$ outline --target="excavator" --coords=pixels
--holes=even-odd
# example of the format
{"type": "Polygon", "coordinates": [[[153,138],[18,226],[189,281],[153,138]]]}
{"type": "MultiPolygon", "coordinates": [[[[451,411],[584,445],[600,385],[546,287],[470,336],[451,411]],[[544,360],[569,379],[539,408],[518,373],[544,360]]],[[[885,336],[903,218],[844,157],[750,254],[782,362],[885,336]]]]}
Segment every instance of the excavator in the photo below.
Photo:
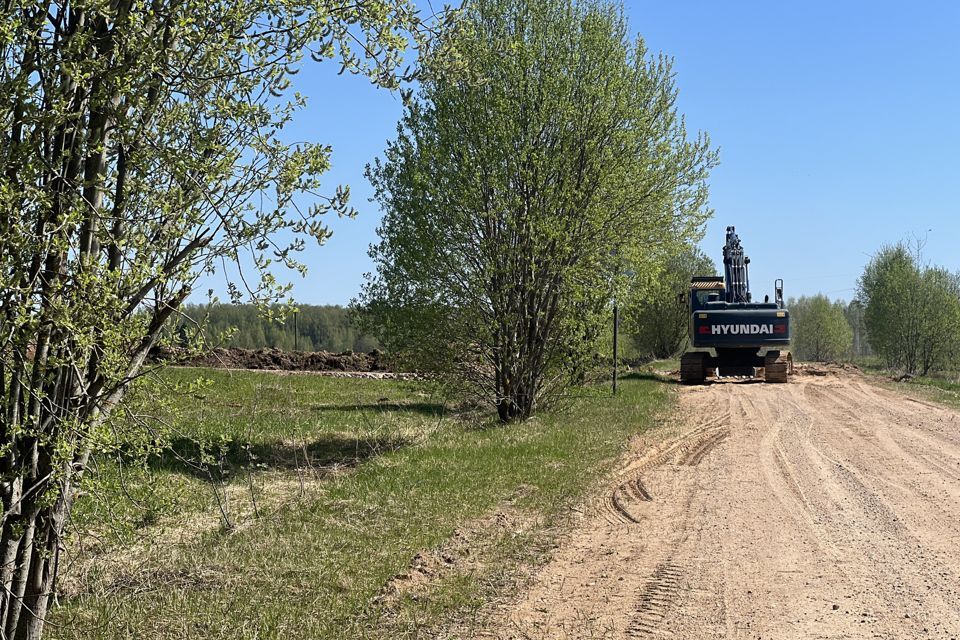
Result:
{"type": "Polygon", "coordinates": [[[691,278],[689,294],[679,294],[688,306],[689,316],[690,346],[681,358],[680,381],[689,384],[704,383],[708,377],[743,377],[758,378],[770,383],[785,383],[793,372],[793,359],[789,351],[790,339],[790,315],[784,304],[782,279],[775,280],[775,298],[772,303],[766,295],[763,302],[753,302],[748,279],[750,259],[746,256],[734,226],[726,228],[726,240],[723,250],[724,276],[695,276],[691,278]]]}

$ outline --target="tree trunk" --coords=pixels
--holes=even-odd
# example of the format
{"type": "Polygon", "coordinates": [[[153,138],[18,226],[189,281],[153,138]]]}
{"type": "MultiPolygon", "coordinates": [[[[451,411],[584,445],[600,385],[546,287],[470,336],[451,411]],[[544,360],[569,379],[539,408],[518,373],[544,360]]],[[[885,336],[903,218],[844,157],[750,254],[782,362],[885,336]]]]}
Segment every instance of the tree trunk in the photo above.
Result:
{"type": "Polygon", "coordinates": [[[8,518],[2,534],[4,597],[0,602],[3,637],[15,640],[36,640],[41,637],[46,620],[59,566],[59,553],[73,498],[71,477],[77,478],[82,465],[65,463],[61,469],[65,477],[54,486],[58,496],[53,504],[47,504],[41,489],[25,497],[21,510],[22,518],[8,518]]]}

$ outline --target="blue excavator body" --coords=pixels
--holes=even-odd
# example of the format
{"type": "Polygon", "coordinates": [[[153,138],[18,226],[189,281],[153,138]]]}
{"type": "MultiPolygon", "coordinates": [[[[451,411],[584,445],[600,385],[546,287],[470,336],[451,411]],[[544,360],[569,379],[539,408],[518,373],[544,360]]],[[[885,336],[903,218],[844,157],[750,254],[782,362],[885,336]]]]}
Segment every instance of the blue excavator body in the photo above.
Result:
{"type": "Polygon", "coordinates": [[[724,249],[724,276],[694,276],[686,300],[689,311],[690,347],[681,359],[681,381],[691,383],[702,382],[709,376],[742,376],[757,377],[763,370],[763,378],[769,382],[786,382],[788,374],[792,372],[792,357],[788,351],[790,343],[790,315],[784,304],[782,280],[776,280],[774,301],[754,302],[750,293],[749,278],[749,262],[733,226],[727,228],[724,249]]]}

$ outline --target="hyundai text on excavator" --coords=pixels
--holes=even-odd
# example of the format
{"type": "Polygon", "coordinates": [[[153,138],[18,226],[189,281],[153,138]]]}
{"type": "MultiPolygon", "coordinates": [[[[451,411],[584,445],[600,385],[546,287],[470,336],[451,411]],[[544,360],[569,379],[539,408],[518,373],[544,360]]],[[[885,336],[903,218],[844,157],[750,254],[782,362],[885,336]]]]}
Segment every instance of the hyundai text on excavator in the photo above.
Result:
{"type": "Polygon", "coordinates": [[[681,358],[680,377],[683,383],[703,383],[708,376],[734,376],[761,377],[767,382],[786,383],[793,368],[792,356],[788,350],[790,342],[790,315],[784,304],[782,279],[775,280],[775,301],[753,302],[750,293],[748,268],[750,260],[745,254],[734,227],[726,228],[726,242],[723,250],[724,276],[694,276],[691,280],[689,294],[685,299],[689,309],[690,346],[681,358]]]}

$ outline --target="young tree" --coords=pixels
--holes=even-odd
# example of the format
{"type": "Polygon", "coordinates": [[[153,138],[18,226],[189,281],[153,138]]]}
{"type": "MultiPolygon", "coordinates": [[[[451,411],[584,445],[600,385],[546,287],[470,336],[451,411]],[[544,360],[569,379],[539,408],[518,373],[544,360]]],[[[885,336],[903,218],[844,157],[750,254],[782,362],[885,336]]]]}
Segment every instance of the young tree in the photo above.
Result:
{"type": "Polygon", "coordinates": [[[415,364],[470,384],[495,405],[503,421],[527,418],[551,392],[565,387],[595,349],[614,289],[620,286],[628,266],[699,229],[705,217],[706,175],[717,160],[704,135],[690,141],[678,112],[670,60],[648,54],[641,39],[630,41],[621,8],[611,3],[564,0],[476,0],[461,15],[455,49],[465,68],[465,78],[432,72],[433,60],[424,59],[428,72],[415,99],[408,105],[396,138],[368,172],[385,213],[378,244],[370,250],[377,268],[359,301],[388,347],[416,357],[415,364]]]}
{"type": "Polygon", "coordinates": [[[919,312],[919,292],[921,288],[921,274],[914,257],[903,243],[897,245],[884,247],[868,263],[858,283],[858,296],[865,304],[864,319],[870,334],[871,345],[890,367],[902,367],[910,373],[917,371],[919,356],[920,319],[919,312]]]}
{"type": "Polygon", "coordinates": [[[792,349],[798,359],[823,362],[842,359],[849,354],[852,342],[853,334],[844,313],[845,305],[839,301],[832,303],[823,293],[810,297],[802,297],[789,305],[793,328],[792,349]]]}
{"type": "Polygon", "coordinates": [[[717,271],[714,262],[695,246],[687,245],[665,257],[661,270],[651,270],[638,276],[632,287],[634,295],[631,302],[626,305],[625,324],[639,353],[657,358],[667,358],[675,355],[684,348],[688,338],[689,313],[687,304],[678,302],[677,294],[686,294],[689,290],[691,277],[695,275],[715,275],[717,271]]]}
{"type": "Polygon", "coordinates": [[[859,282],[859,297],[865,304],[864,319],[869,333],[871,345],[888,366],[901,369],[908,373],[926,374],[932,369],[951,365],[960,340],[960,288],[954,275],[940,268],[923,266],[918,252],[912,252],[904,243],[893,246],[884,247],[867,265],[859,282]]]}
{"type": "Polygon", "coordinates": [[[956,357],[960,343],[960,287],[955,276],[943,268],[937,267],[928,267],[923,270],[921,278],[920,303],[921,314],[918,364],[921,375],[926,375],[933,369],[956,368],[956,357]]]}
{"type": "Polygon", "coordinates": [[[300,269],[294,257],[309,235],[322,241],[329,235],[319,216],[329,210],[348,214],[345,189],[306,211],[296,208],[295,195],[313,191],[329,162],[329,148],[318,144],[286,145],[279,135],[304,99],[289,93],[289,78],[303,57],[338,58],[345,70],[366,74],[377,84],[394,88],[402,78],[396,71],[411,32],[422,42],[426,34],[410,0],[378,0],[373,2],[246,0],[113,0],[5,3],[0,10],[0,81],[4,98],[0,107],[0,448],[2,514],[0,546],[0,637],[39,638],[54,588],[64,533],[90,455],[118,446],[113,437],[117,409],[165,325],[192,290],[198,274],[246,253],[263,280],[244,278],[255,298],[270,300],[283,292],[268,270],[278,264],[300,269]],[[278,245],[278,235],[293,242],[278,245]]]}

